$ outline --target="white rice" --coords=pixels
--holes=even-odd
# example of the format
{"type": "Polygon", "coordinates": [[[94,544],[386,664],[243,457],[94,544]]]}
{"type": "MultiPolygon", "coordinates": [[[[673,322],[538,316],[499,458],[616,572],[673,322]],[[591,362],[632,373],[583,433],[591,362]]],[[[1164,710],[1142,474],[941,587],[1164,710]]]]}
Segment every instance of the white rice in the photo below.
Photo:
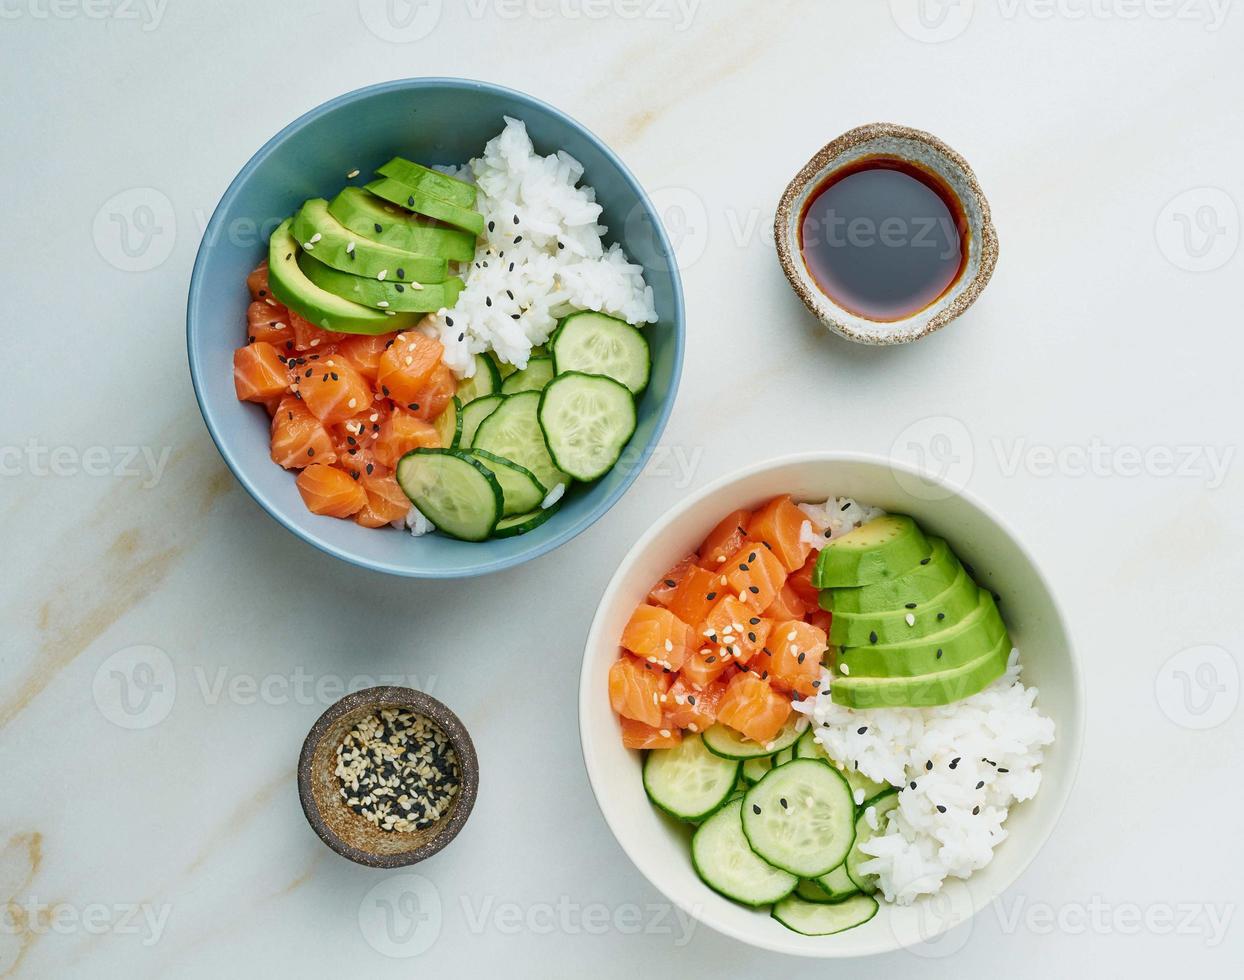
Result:
{"type": "Polygon", "coordinates": [[[819,552],[831,541],[848,533],[863,524],[883,515],[884,511],[878,508],[862,504],[849,497],[831,497],[822,504],[802,503],[798,505],[809,518],[801,528],[801,538],[819,552]]]}
{"type": "Polygon", "coordinates": [[[966,878],[990,862],[994,848],[1008,836],[1003,824],[1013,803],[1031,798],[1039,788],[1043,748],[1054,741],[1054,724],[1034,706],[1038,691],[1019,682],[1018,651],[1013,651],[1007,673],[984,691],[953,704],[931,708],[893,708],[858,710],[835,704],[829,695],[833,675],[825,670],[822,694],[794,705],[816,723],[816,738],[832,758],[857,769],[873,780],[901,787],[898,807],[888,815],[885,832],[862,845],[861,850],[875,858],[861,865],[861,872],[877,875],[886,900],[908,905],[921,895],[937,893],[948,876],[966,878]]]}
{"type": "Polygon", "coordinates": [[[441,168],[478,185],[477,208],[488,222],[472,263],[460,271],[467,284],[452,310],[443,310],[424,319],[420,329],[440,339],[445,349],[444,362],[462,378],[474,374],[474,355],[491,349],[503,361],[525,368],[533,346],[545,343],[561,317],[575,310],[593,310],[619,317],[633,324],[657,321],[652,290],[644,281],[642,266],[631,263],[618,244],[605,248],[601,239],[608,229],[597,222],[602,211],[591,186],[576,186],[583,173],[583,165],[563,151],[546,157],[536,154],[523,122],[506,116],[504,130],[487,144],[482,155],[460,170],[441,168]]]}

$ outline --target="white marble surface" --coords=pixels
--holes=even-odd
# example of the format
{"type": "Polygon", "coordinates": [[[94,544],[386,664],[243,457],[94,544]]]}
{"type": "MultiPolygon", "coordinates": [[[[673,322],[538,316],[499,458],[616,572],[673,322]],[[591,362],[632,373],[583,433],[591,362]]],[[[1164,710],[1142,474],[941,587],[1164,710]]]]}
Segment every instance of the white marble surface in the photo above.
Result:
{"type": "Polygon", "coordinates": [[[1244,201],[1244,12],[1204,0],[975,0],[916,21],[913,3],[774,2],[615,0],[426,0],[404,41],[384,39],[384,3],[5,0],[0,23],[5,219],[2,451],[3,629],[0,658],[0,902],[13,902],[0,933],[0,977],[420,976],[827,976],[1089,975],[1238,977],[1244,930],[1234,915],[1244,851],[1237,825],[1244,726],[1238,704],[1244,531],[1239,460],[1242,340],[1238,203],[1244,201]],[[758,457],[818,446],[906,453],[925,443],[1028,537],[1052,574],[1079,641],[1089,693],[1089,736],[1077,791],[1042,857],[1002,900],[936,948],[835,967],[760,954],[701,928],[687,936],[612,841],[589,793],[579,756],[574,698],[583,636],[610,570],[642,528],[685,490],[758,457]],[[278,528],[232,480],[205,434],[186,377],[182,321],[187,280],[202,226],[228,181],[257,146],[307,107],[366,83],[415,74],[476,75],[550,99],[608,139],[662,204],[682,243],[689,314],[687,364],[664,458],[595,529],[529,567],[474,583],[422,584],[383,578],[333,562],[278,528]],[[1003,251],[993,284],[967,317],[932,339],[901,350],[863,350],[825,336],[786,287],[765,232],[783,183],[824,140],[877,118],[932,129],[969,157],[994,205],[1003,251]],[[472,728],[484,768],[479,806],[455,845],[418,868],[424,913],[410,944],[387,948],[370,915],[409,884],[337,859],[312,835],[300,815],[292,769],[306,728],[354,675],[412,677],[454,707],[472,728]],[[150,697],[134,731],[119,727],[117,670],[150,697]],[[160,230],[121,251],[112,212],[160,230]]]}

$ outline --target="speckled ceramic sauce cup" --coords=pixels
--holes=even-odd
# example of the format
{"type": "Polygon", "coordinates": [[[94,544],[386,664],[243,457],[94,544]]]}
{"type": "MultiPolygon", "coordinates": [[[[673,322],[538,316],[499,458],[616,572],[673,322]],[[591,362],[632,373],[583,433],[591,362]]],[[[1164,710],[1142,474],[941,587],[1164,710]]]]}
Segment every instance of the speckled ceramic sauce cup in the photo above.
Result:
{"type": "MultiPolygon", "coordinates": [[[[803,302],[830,330],[847,339],[865,344],[890,346],[922,338],[951,322],[973,303],[989,281],[998,257],[998,241],[987,201],[966,159],[934,136],[922,131],[892,124],[874,123],[848,131],[819,150],[790,182],[780,200],[775,219],[775,239],[779,259],[786,276],[803,302]],[[823,278],[813,274],[803,236],[806,215],[826,188],[834,186],[835,176],[869,169],[879,161],[887,161],[876,169],[905,169],[953,203],[956,268],[952,278],[916,307],[897,316],[875,316],[847,303],[840,292],[830,296],[823,278]]],[[[863,243],[875,246],[874,254],[883,269],[887,256],[886,223],[898,217],[876,222],[881,228],[866,227],[871,236],[863,243]]],[[[929,229],[898,219],[899,237],[906,235],[906,245],[924,244],[918,237],[929,229]]],[[[856,244],[852,225],[836,230],[833,245],[856,244]]]]}

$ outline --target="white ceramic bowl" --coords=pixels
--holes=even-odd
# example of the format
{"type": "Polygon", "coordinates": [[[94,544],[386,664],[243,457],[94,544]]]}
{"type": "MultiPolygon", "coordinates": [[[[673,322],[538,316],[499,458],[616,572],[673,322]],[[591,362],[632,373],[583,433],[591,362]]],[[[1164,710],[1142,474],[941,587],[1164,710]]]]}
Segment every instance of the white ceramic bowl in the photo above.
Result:
{"type": "Polygon", "coordinates": [[[658,890],[705,925],[750,945],[788,954],[818,957],[851,957],[875,954],[930,941],[984,907],[1015,881],[1049,837],[1072,787],[1083,740],[1083,707],[1080,674],[1063,616],[1033,557],[996,515],[958,489],[926,479],[907,468],[878,457],[820,452],[769,460],[722,479],[693,494],[656,521],[625,557],[603,596],[588,639],[581,676],[579,713],[582,748],[592,788],[608,825],[627,855],[658,890]],[[822,500],[831,495],[845,496],[915,517],[928,531],[947,538],[960,556],[973,566],[980,582],[1003,595],[1003,612],[1024,664],[1024,682],[1039,687],[1038,707],[1057,722],[1057,741],[1047,752],[1041,789],[1035,798],[1013,808],[1006,825],[1010,836],[997,849],[992,863],[963,883],[952,878],[940,895],[905,908],[884,904],[871,923],[832,937],[805,937],[786,929],[763,910],[750,910],[717,895],[701,882],[690,865],[688,828],[659,813],[647,800],[641,784],[640,753],[624,749],[607,694],[607,672],[618,653],[618,638],[631,613],[657,579],[681,557],[693,550],[723,515],[736,508],[754,506],[780,493],[791,493],[798,500],[822,500]]]}

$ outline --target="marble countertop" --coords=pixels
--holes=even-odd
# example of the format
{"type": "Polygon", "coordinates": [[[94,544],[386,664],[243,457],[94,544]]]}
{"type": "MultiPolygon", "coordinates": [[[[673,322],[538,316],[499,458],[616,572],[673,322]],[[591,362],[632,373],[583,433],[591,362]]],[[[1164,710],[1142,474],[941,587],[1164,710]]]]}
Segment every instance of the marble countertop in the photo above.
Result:
{"type": "Polygon", "coordinates": [[[679,917],[627,861],[598,814],[580,760],[575,703],[581,649],[597,598],[631,540],[684,493],[759,456],[823,447],[934,457],[1018,527],[1048,570],[1070,617],[1087,680],[1089,732],[1077,789],[1041,857],[999,901],[937,944],[839,967],[854,977],[925,976],[1083,976],[1104,962],[1116,975],[1235,977],[1244,949],[1236,908],[1244,846],[1235,826],[1244,725],[1238,706],[1244,540],[1241,464],[1240,204],[1244,201],[1244,14],[1227,0],[771,0],[418,0],[260,4],[229,0],[10,0],[0,12],[7,231],[0,473],[4,584],[0,683],[0,977],[438,976],[824,976],[836,967],[759,953],[679,917]],[[280,529],[233,481],[206,434],[189,387],[182,335],[186,283],[203,226],[228,182],[260,143],[308,107],[367,83],[416,74],[473,75],[522,89],[562,107],[609,141],[652,193],[678,243],[689,309],[686,369],[676,410],[654,463],[606,519],[552,556],[485,580],[436,584],[389,579],[337,563],[280,529]],[[994,207],[1002,254],[992,285],[964,319],[905,349],[862,349],[826,335],[784,283],[771,244],[770,216],[786,180],[830,137],[874,119],[933,130],[970,159],[994,207]],[[483,771],[478,806],[459,839],[405,879],[351,865],[322,846],[299,812],[293,766],[308,726],[344,690],[370,681],[414,683],[450,704],[473,731],[483,771]],[[751,380],[745,442],[718,424],[726,384],[751,380]]]}

